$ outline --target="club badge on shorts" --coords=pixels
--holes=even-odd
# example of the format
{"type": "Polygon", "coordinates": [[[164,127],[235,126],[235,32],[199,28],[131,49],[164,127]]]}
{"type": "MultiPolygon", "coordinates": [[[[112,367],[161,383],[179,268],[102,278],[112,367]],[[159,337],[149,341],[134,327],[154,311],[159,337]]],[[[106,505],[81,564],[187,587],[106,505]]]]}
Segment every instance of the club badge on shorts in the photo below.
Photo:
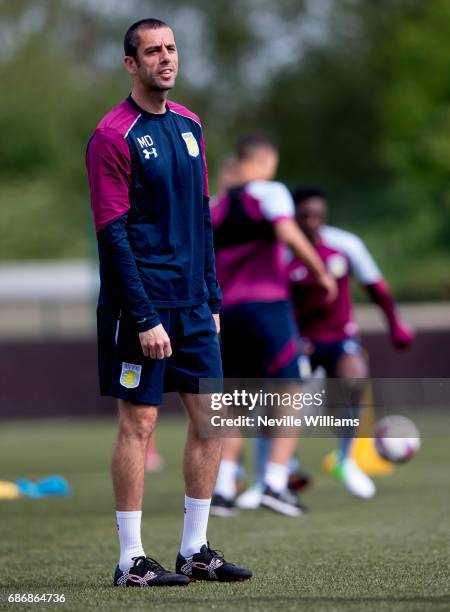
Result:
{"type": "Polygon", "coordinates": [[[124,362],[122,362],[122,369],[120,379],[120,384],[126,388],[130,389],[137,388],[140,382],[142,367],[141,365],[132,364],[124,362]]]}
{"type": "Polygon", "coordinates": [[[189,153],[192,157],[196,157],[199,155],[200,151],[197,141],[194,136],[192,132],[186,132],[181,134],[186,144],[189,153]]]}

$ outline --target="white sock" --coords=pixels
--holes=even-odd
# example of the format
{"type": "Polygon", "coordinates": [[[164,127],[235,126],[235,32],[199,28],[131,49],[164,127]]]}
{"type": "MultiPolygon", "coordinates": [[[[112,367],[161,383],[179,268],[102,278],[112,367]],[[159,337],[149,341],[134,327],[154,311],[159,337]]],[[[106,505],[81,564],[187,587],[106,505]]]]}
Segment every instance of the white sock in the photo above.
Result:
{"type": "Polygon", "coordinates": [[[183,557],[188,557],[199,552],[201,547],[208,542],[206,536],[209,513],[211,503],[211,499],[196,499],[185,496],[184,525],[180,552],[183,557]]]}
{"type": "Polygon", "coordinates": [[[266,468],[264,483],[270,487],[275,493],[279,493],[287,488],[288,480],[288,467],[287,465],[270,462],[268,462],[266,468]]]}
{"type": "Polygon", "coordinates": [[[214,492],[228,500],[233,500],[236,496],[237,491],[236,486],[236,478],[238,467],[238,463],[233,461],[223,460],[220,463],[215,487],[214,492]]]}
{"type": "Polygon", "coordinates": [[[132,557],[145,556],[141,541],[141,523],[142,511],[116,511],[118,535],[119,535],[120,549],[119,567],[123,571],[130,568],[133,564],[132,557]]]}

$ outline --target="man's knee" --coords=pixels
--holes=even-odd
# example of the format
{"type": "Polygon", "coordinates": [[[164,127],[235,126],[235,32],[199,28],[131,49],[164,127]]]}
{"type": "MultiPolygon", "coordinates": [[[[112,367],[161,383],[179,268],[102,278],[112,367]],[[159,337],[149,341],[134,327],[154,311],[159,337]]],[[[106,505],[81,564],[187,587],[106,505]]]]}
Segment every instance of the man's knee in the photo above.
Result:
{"type": "Polygon", "coordinates": [[[158,414],[158,409],[154,406],[149,406],[137,405],[120,400],[119,403],[119,429],[122,434],[131,436],[135,436],[146,439],[150,437],[154,429],[158,414]]]}
{"type": "Polygon", "coordinates": [[[188,445],[190,449],[199,452],[206,457],[214,458],[221,455],[223,444],[223,439],[217,436],[205,437],[202,432],[198,430],[191,422],[188,431],[188,445]]]}

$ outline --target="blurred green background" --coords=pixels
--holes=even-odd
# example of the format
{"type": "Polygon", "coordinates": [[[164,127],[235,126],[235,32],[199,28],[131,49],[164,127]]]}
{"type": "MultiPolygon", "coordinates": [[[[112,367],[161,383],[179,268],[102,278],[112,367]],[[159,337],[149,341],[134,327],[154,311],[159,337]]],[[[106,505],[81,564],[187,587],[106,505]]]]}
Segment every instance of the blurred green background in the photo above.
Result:
{"type": "Polygon", "coordinates": [[[128,78],[121,64],[123,31],[135,20],[150,16],[165,19],[175,30],[181,58],[181,75],[172,97],[201,115],[204,125],[212,192],[215,188],[215,173],[221,159],[232,150],[237,135],[252,128],[272,134],[282,150],[279,178],[292,187],[300,183],[322,184],[330,194],[331,222],[360,233],[374,254],[400,300],[449,299],[448,259],[450,254],[450,54],[448,50],[450,3],[446,0],[301,0],[202,0],[153,2],[142,0],[3,0],[0,4],[0,78],[3,86],[0,101],[0,223],[2,230],[0,261],[27,259],[86,258],[93,253],[84,153],[88,137],[102,116],[130,92],[128,78]]]}

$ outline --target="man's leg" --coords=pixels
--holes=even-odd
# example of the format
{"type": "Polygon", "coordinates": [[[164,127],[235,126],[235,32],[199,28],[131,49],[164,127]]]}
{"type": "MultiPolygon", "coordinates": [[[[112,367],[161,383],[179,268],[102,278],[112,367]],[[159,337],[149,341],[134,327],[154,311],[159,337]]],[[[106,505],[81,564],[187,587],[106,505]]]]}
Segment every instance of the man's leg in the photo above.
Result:
{"type": "Polygon", "coordinates": [[[236,483],[239,464],[240,455],[243,443],[243,438],[230,438],[226,437],[223,441],[222,453],[218,472],[214,490],[214,494],[219,496],[228,502],[234,501],[237,493],[236,483]]]}
{"type": "Polygon", "coordinates": [[[194,580],[221,581],[229,582],[246,580],[252,576],[251,570],[226,561],[222,555],[209,547],[207,536],[207,527],[212,494],[219,464],[222,443],[220,438],[201,438],[198,433],[201,418],[210,413],[211,399],[209,395],[180,394],[190,418],[184,456],[185,500],[185,508],[183,534],[180,550],[176,562],[176,571],[194,580]]]}
{"type": "Polygon", "coordinates": [[[142,504],[144,489],[144,472],[146,451],[149,440],[157,419],[157,406],[136,405],[122,400],[118,400],[119,429],[112,459],[112,475],[116,507],[116,512],[120,546],[120,555],[119,566],[121,570],[128,570],[133,564],[132,557],[145,556],[141,541],[141,526],[142,504]]]}
{"type": "MultiPolygon", "coordinates": [[[[355,418],[359,416],[366,378],[368,374],[366,361],[361,353],[341,355],[336,363],[335,370],[336,377],[342,380],[348,401],[348,408],[344,408],[342,416],[351,418],[355,418]]],[[[369,499],[375,495],[376,489],[372,480],[359,467],[350,456],[350,451],[356,429],[345,428],[339,437],[340,445],[339,449],[338,468],[339,475],[349,492],[358,498],[369,499]]]]}
{"type": "Polygon", "coordinates": [[[211,499],[219,465],[222,443],[221,438],[199,438],[198,431],[201,415],[207,414],[210,409],[210,396],[182,393],[181,397],[189,416],[189,421],[184,456],[185,504],[184,525],[180,552],[183,557],[187,557],[199,552],[202,546],[207,543],[206,535],[211,499]]]}
{"type": "MultiPolygon", "coordinates": [[[[289,470],[289,462],[296,450],[300,432],[296,432],[296,435],[289,437],[273,437],[264,479],[264,484],[277,494],[287,489],[289,470]]],[[[300,393],[300,386],[295,383],[284,383],[280,380],[278,388],[280,394],[288,394],[293,395],[300,393]]],[[[280,414],[275,416],[283,416],[284,413],[289,414],[289,409],[282,408],[280,414]]]]}
{"type": "MultiPolygon", "coordinates": [[[[272,443],[264,477],[264,489],[261,501],[262,505],[271,509],[289,516],[296,517],[302,515],[305,509],[301,504],[296,496],[288,492],[289,463],[297,447],[300,431],[290,432],[290,437],[283,436],[284,431],[280,428],[272,439],[272,443]]],[[[300,393],[300,384],[284,382],[280,379],[276,389],[282,395],[287,394],[292,395],[300,393]]],[[[289,414],[290,408],[279,406],[275,415],[277,417],[289,414]]]]}
{"type": "Polygon", "coordinates": [[[298,437],[290,437],[288,438],[273,438],[270,454],[266,468],[264,482],[274,491],[278,493],[287,489],[289,473],[289,463],[296,450],[298,442],[298,437]]]}
{"type": "MultiPolygon", "coordinates": [[[[351,355],[347,354],[342,354],[337,361],[335,367],[335,377],[348,382],[348,393],[350,397],[347,417],[356,417],[359,415],[365,384],[364,380],[368,375],[368,371],[366,361],[361,353],[351,355]]],[[[347,435],[340,436],[339,454],[341,462],[348,456],[355,432],[354,431],[347,435]]]]}

